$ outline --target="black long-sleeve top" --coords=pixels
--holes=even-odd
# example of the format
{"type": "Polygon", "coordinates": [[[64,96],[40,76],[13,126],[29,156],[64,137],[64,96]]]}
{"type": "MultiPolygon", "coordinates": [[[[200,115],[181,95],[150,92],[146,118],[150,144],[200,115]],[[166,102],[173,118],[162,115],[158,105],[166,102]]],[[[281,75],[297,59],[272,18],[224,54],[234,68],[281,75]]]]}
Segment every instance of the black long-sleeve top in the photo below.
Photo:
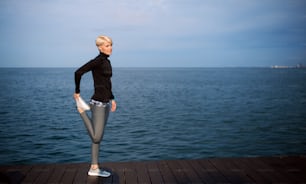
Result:
{"type": "Polygon", "coordinates": [[[114,99],[114,96],[112,92],[112,85],[111,81],[112,73],[112,69],[111,64],[108,58],[109,56],[105,54],[100,52],[100,54],[95,58],[91,60],[87,63],[85,64],[75,71],[75,93],[80,93],[80,84],[82,75],[87,72],[92,71],[92,74],[94,82],[94,93],[92,97],[93,100],[95,100],[103,102],[110,102],[108,101],[114,99]]]}

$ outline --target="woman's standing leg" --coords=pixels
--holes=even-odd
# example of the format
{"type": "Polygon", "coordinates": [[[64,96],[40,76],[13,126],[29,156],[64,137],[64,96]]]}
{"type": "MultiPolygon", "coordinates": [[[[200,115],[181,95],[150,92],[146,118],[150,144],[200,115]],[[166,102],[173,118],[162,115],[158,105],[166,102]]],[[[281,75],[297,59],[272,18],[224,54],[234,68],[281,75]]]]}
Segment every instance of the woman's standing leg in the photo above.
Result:
{"type": "Polygon", "coordinates": [[[107,177],[111,175],[109,172],[105,171],[101,171],[98,164],[99,162],[99,157],[100,143],[103,137],[104,133],[104,129],[106,125],[109,114],[110,109],[110,105],[108,104],[104,104],[101,106],[91,105],[92,116],[92,120],[89,118],[86,112],[80,112],[80,114],[84,122],[84,124],[92,141],[92,146],[91,150],[92,154],[92,158],[91,167],[88,173],[88,175],[94,176],[98,176],[107,177]]]}
{"type": "Polygon", "coordinates": [[[94,166],[98,166],[99,159],[98,161],[99,156],[100,144],[104,134],[104,130],[106,125],[109,114],[110,108],[109,104],[106,104],[102,106],[97,106],[93,105],[92,108],[92,120],[93,130],[94,134],[92,138],[92,165],[94,166]]]}

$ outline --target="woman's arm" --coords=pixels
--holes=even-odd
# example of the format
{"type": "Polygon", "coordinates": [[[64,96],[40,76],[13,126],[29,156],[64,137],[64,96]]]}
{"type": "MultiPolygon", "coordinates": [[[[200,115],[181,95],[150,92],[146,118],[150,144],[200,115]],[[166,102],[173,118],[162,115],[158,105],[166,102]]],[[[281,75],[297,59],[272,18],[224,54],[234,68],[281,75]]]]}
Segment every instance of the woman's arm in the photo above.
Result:
{"type": "Polygon", "coordinates": [[[80,93],[80,86],[81,78],[83,74],[88,72],[92,70],[92,69],[95,65],[95,60],[92,60],[82,66],[77,70],[75,72],[75,93],[80,93]]]}

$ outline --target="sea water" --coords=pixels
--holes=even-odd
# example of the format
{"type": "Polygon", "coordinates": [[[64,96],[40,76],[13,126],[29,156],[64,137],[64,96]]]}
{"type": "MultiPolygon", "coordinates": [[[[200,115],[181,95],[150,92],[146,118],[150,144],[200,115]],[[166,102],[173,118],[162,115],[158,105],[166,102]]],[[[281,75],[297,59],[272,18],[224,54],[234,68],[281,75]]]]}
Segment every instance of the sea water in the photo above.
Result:
{"type": "MultiPolygon", "coordinates": [[[[100,157],[100,162],[115,161],[130,161],[172,159],[188,159],[222,157],[238,157],[306,154],[306,69],[240,68],[114,68],[112,81],[114,94],[117,102],[117,111],[110,114],[101,148],[100,157]]],[[[77,112],[73,98],[74,88],[74,74],[75,68],[0,68],[0,164],[64,163],[69,162],[90,162],[90,150],[91,144],[82,120],[77,112]]],[[[81,83],[81,96],[89,102],[93,89],[93,84],[90,72],[83,76],[81,83]]]]}

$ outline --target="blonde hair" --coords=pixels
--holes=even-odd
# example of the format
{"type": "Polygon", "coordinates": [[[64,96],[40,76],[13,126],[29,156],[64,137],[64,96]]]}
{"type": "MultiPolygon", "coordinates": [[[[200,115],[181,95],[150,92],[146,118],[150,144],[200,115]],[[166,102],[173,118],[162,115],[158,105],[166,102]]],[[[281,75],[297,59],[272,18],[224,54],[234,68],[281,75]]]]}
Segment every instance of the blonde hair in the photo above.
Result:
{"type": "Polygon", "coordinates": [[[102,45],[106,42],[107,42],[112,45],[113,43],[111,38],[107,36],[102,35],[97,37],[95,43],[96,41],[96,46],[98,47],[102,45]]]}

